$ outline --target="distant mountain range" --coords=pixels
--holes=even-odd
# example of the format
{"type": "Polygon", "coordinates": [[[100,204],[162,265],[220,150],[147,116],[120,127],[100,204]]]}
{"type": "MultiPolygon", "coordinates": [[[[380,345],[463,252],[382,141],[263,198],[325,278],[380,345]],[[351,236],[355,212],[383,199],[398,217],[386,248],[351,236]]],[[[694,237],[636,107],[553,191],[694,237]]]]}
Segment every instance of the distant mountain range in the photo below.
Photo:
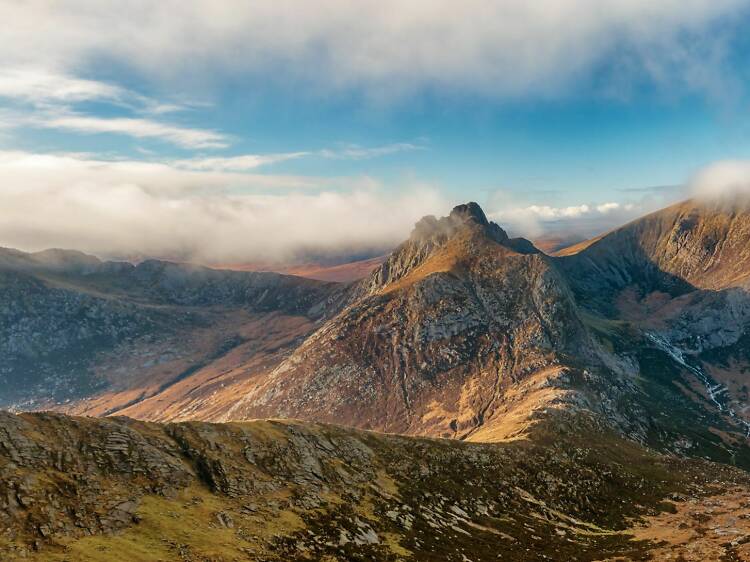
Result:
{"type": "MultiPolygon", "coordinates": [[[[420,493],[450,495],[445,481],[414,479],[411,470],[422,470],[410,447],[422,447],[425,455],[470,455],[462,458],[479,472],[467,496],[472,508],[441,503],[473,529],[490,528],[517,539],[520,530],[471,515],[488,501],[480,491],[501,475],[479,469],[485,449],[376,435],[311,425],[320,422],[420,437],[441,437],[470,442],[501,443],[520,463],[555,450],[547,491],[528,499],[529,481],[516,475],[507,492],[526,514],[532,503],[547,517],[573,517],[588,524],[620,529],[633,525],[606,505],[612,499],[593,483],[587,507],[555,506],[569,480],[581,485],[591,467],[589,456],[601,462],[599,469],[617,473],[610,485],[627,495],[647,463],[683,462],[686,475],[705,471],[696,459],[710,459],[722,475],[715,490],[728,502],[731,490],[745,488],[745,473],[718,466],[750,468],[750,206],[741,201],[701,202],[692,200],[650,214],[609,233],[548,255],[523,238],[511,238],[473,202],[456,207],[446,218],[423,217],[406,240],[361,280],[337,284],[275,273],[223,271],[153,260],[135,266],[61,250],[27,254],[13,250],[0,250],[0,406],[12,410],[55,410],[69,414],[126,416],[154,422],[236,422],[260,418],[294,418],[302,421],[290,426],[227,425],[226,429],[196,423],[160,426],[124,421],[79,422],[62,416],[10,416],[5,422],[6,444],[29,440],[44,448],[34,431],[105,432],[113,426],[171,458],[185,454],[190,460],[185,484],[195,477],[212,488],[234,487],[226,453],[261,432],[264,439],[315,441],[314,452],[294,451],[301,463],[342,455],[343,443],[360,443],[398,486],[419,480],[420,493]],[[577,457],[581,446],[589,451],[568,467],[561,459],[577,457]],[[206,432],[220,432],[216,450],[206,432]],[[405,459],[396,470],[393,458],[405,459]]],[[[689,478],[651,489],[627,508],[655,514],[668,493],[693,495],[699,505],[710,494],[689,485],[689,478]]],[[[419,560],[449,560],[453,554],[427,555],[425,539],[410,533],[401,537],[419,560]]],[[[581,545],[579,553],[622,555],[634,544],[618,542],[581,545]]],[[[568,533],[567,526],[526,531],[550,545],[568,533]]],[[[342,548],[360,531],[365,536],[404,532],[370,527],[347,528],[342,548]]],[[[398,522],[408,514],[385,504],[377,520],[398,522]]],[[[45,474],[51,461],[32,461],[17,452],[21,465],[45,474]]],[[[492,549],[476,546],[463,554],[470,560],[485,560],[492,549]]],[[[398,559],[396,551],[377,551],[376,559],[398,559]]],[[[268,472],[279,452],[264,452],[268,472]]],[[[745,543],[723,545],[724,553],[738,552],[745,543]]],[[[562,560],[563,550],[544,551],[562,560]]],[[[241,509],[230,500],[224,507],[241,509]]]]}

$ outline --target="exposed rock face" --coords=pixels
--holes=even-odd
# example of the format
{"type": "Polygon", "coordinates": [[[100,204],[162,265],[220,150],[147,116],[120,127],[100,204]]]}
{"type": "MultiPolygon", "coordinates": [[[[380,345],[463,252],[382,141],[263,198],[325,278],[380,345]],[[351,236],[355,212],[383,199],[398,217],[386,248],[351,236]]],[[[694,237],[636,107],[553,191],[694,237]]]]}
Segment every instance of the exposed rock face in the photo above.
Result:
{"type": "MultiPolygon", "coordinates": [[[[635,518],[646,516],[656,521],[637,530],[660,537],[659,519],[684,508],[708,518],[720,514],[724,498],[747,496],[750,484],[747,474],[728,467],[659,456],[588,425],[585,435],[555,427],[550,434],[538,427],[531,441],[511,444],[474,444],[379,435],[323,425],[294,422],[259,422],[219,425],[193,422],[160,426],[121,418],[103,419],[71,418],[55,414],[13,415],[0,413],[0,556],[3,560],[94,561],[115,559],[208,561],[397,560],[553,560],[646,559],[653,549],[665,549],[665,541],[631,540],[635,518]]],[[[720,556],[743,556],[743,541],[712,543],[714,533],[703,533],[687,544],[674,546],[675,557],[705,546],[720,556]]],[[[750,532],[750,525],[743,520],[733,526],[734,532],[750,532]]],[[[699,528],[693,519],[686,519],[685,529],[699,528]]]]}

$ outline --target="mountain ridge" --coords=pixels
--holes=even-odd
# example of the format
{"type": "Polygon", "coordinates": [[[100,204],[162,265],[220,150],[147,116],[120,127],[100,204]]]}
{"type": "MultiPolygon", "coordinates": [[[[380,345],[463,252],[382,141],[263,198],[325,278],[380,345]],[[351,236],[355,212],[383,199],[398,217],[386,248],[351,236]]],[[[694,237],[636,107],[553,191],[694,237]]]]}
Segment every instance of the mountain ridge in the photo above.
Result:
{"type": "MultiPolygon", "coordinates": [[[[445,218],[426,217],[417,223],[410,237],[365,279],[349,285],[319,284],[282,276],[217,272],[161,262],[144,262],[132,282],[126,278],[109,282],[119,291],[134,285],[137,297],[180,309],[180,314],[214,314],[222,323],[207,319],[188,341],[195,358],[185,362],[178,353],[164,365],[146,368],[142,377],[112,378],[109,386],[56,408],[72,413],[119,414],[158,421],[197,419],[224,421],[283,416],[410,434],[492,441],[521,438],[541,419],[565,410],[595,416],[622,435],[661,450],[681,452],[746,464],[749,460],[744,425],[750,418],[750,399],[742,381],[742,368],[750,359],[743,339],[750,316],[750,302],[738,286],[714,291],[696,287],[679,277],[681,264],[704,255],[702,237],[713,232],[730,232],[739,241],[745,234],[742,210],[730,216],[724,208],[704,207],[705,221],[684,222],[702,208],[689,201],[621,227],[573,256],[546,256],[525,239],[512,239],[474,203],[459,205],[445,218]],[[247,279],[259,280],[257,292],[237,292],[232,283],[247,279]],[[682,251],[658,262],[674,237],[682,251]],[[680,413],[674,420],[659,413],[665,406],[680,413]],[[638,274],[648,251],[656,258],[638,274]],[[246,302],[253,293],[262,297],[260,305],[246,302]],[[296,290],[302,300],[290,308],[296,290]]],[[[160,343],[158,354],[171,353],[160,343]]]]}

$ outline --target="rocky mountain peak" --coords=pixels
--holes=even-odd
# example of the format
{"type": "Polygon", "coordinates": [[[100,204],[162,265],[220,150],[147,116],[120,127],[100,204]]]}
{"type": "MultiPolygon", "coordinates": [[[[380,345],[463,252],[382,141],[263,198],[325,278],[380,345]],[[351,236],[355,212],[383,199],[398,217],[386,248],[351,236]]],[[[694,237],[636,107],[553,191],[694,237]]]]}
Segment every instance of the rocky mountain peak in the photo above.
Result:
{"type": "Polygon", "coordinates": [[[387,285],[397,281],[430,259],[438,252],[444,252],[450,245],[456,258],[484,247],[486,242],[498,244],[511,251],[522,254],[535,254],[540,252],[530,241],[522,238],[512,238],[497,224],[488,220],[484,212],[475,201],[455,206],[448,216],[437,218],[432,215],[425,216],[417,222],[409,238],[394,251],[383,264],[368,277],[360,282],[353,294],[354,298],[379,291],[387,285]]]}
{"type": "Polygon", "coordinates": [[[450,215],[451,219],[462,222],[473,221],[485,226],[489,224],[485,214],[479,205],[475,202],[469,202],[469,203],[458,205],[451,211],[450,215]]]}
{"type": "Polygon", "coordinates": [[[460,233],[464,233],[470,228],[475,235],[487,237],[497,243],[519,253],[529,254],[538,252],[531,242],[522,238],[511,239],[503,228],[488,219],[480,206],[475,201],[455,206],[449,215],[438,219],[431,215],[425,216],[417,222],[408,242],[413,244],[422,245],[427,244],[431,246],[440,245],[453,238],[460,233]]]}
{"type": "Polygon", "coordinates": [[[438,219],[434,216],[430,215],[424,217],[417,222],[409,240],[420,242],[432,239],[446,239],[450,238],[467,226],[477,226],[486,231],[499,243],[509,239],[504,230],[494,223],[490,223],[480,206],[474,202],[470,202],[455,207],[448,216],[438,219]]]}

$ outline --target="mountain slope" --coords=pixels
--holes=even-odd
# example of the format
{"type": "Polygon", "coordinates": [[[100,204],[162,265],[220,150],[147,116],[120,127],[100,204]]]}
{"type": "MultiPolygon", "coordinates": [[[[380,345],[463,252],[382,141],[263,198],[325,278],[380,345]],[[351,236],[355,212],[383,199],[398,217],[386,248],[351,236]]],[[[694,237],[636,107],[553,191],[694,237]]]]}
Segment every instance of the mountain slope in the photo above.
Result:
{"type": "Polygon", "coordinates": [[[742,288],[734,286],[741,276],[743,251],[750,239],[748,213],[741,208],[705,207],[689,202],[640,220],[596,241],[577,254],[556,259],[542,255],[527,241],[510,239],[473,204],[457,207],[450,216],[439,220],[429,217],[418,223],[410,239],[393,253],[378,271],[349,290],[348,305],[319,329],[267,376],[256,378],[245,395],[215,420],[247,419],[277,415],[347,424],[384,431],[490,441],[522,436],[540,419],[555,419],[558,412],[592,415],[623,435],[656,448],[750,466],[748,402],[746,337],[750,308],[742,288]],[[698,289],[691,282],[703,262],[712,286],[729,286],[721,290],[698,289]],[[723,360],[708,362],[690,353],[722,354],[723,360]],[[729,239],[716,243],[717,232],[729,239]]]}
{"type": "Polygon", "coordinates": [[[197,422],[159,425],[118,418],[96,420],[45,414],[16,416],[0,413],[0,554],[3,560],[155,562],[159,560],[205,561],[402,560],[436,561],[543,560],[637,560],[672,557],[684,560],[740,560],[749,554],[747,506],[741,506],[750,489],[747,473],[711,463],[661,456],[591,427],[584,436],[551,428],[551,433],[537,431],[531,441],[502,444],[477,444],[382,435],[317,424],[271,421],[218,425],[197,422]],[[679,530],[672,525],[675,517],[682,523],[679,530]]]}
{"type": "Polygon", "coordinates": [[[601,324],[617,325],[620,332],[631,334],[617,343],[623,352],[639,358],[641,374],[649,373],[648,380],[671,377],[667,387],[675,399],[687,398],[701,407],[700,423],[721,436],[726,448],[745,447],[750,433],[750,398],[747,373],[750,368],[750,348],[747,335],[750,324],[750,294],[747,289],[750,276],[750,204],[741,200],[705,201],[689,200],[634,221],[612,232],[580,245],[579,251],[558,257],[555,261],[568,279],[580,308],[601,324]],[[732,430],[726,435],[714,425],[718,416],[732,430]],[[706,411],[714,418],[713,422],[706,422],[706,411]]]}
{"type": "MultiPolygon", "coordinates": [[[[53,263],[12,271],[36,282],[43,297],[13,299],[10,303],[48,303],[38,309],[47,313],[74,296],[87,301],[49,316],[55,333],[76,334],[83,314],[87,334],[96,318],[109,328],[135,325],[135,334],[98,347],[84,369],[58,361],[46,380],[93,380],[68,403],[50,405],[67,412],[100,415],[116,414],[157,421],[194,420],[228,421],[283,416],[402,433],[488,442],[523,437],[536,424],[566,415],[596,421],[628,438],[661,450],[750,466],[750,400],[746,370],[750,368],[749,301],[740,280],[748,211],[688,202],[642,219],[597,239],[575,254],[549,258],[524,239],[511,239],[474,204],[460,205],[447,218],[422,218],[407,241],[367,278],[349,287],[275,275],[214,271],[152,261],[141,265],[99,264],[83,256],[50,254],[33,260],[53,263]],[[144,321],[122,322],[113,312],[143,315],[144,321]],[[703,261],[708,289],[693,285],[703,261]]],[[[12,317],[17,327],[30,315],[41,326],[46,316],[23,311],[12,317]]],[[[45,364],[32,355],[34,366],[45,364]]]]}
{"type": "MultiPolygon", "coordinates": [[[[83,381],[80,393],[54,408],[100,415],[124,414],[146,420],[245,420],[283,416],[309,420],[156,424],[117,417],[101,420],[46,414],[0,417],[0,552],[44,560],[115,560],[127,551],[134,560],[442,560],[633,559],[740,560],[748,557],[748,474],[730,467],[750,468],[750,333],[750,302],[745,285],[745,250],[750,244],[750,213],[746,208],[687,202],[634,222],[559,257],[546,256],[524,239],[511,239],[474,204],[458,206],[448,217],[422,219],[409,238],[367,278],[348,287],[268,274],[215,271],[161,262],[110,265],[74,252],[1,253],[5,334],[1,344],[54,381],[83,381]],[[320,421],[449,440],[391,436],[321,425],[320,421]]],[[[11,364],[10,379],[35,398],[49,389],[27,389],[23,371],[11,364]]]]}
{"type": "MultiPolygon", "coordinates": [[[[75,252],[58,250],[31,254],[5,250],[0,252],[0,346],[0,382],[5,390],[0,397],[0,407],[49,407],[105,394],[93,413],[107,413],[170,386],[236,349],[245,350],[242,362],[252,354],[253,349],[264,346],[253,337],[259,323],[266,326],[269,334],[280,327],[291,340],[312,331],[315,321],[335,306],[339,286],[269,273],[225,272],[166,262],[148,261],[135,266],[127,263],[106,262],[75,252]]],[[[273,345],[283,345],[284,338],[273,345]]]]}
{"type": "Polygon", "coordinates": [[[489,222],[476,204],[456,207],[450,216],[438,220],[428,216],[417,224],[409,240],[396,250],[376,272],[352,288],[348,306],[303,343],[296,351],[219,419],[238,419],[270,416],[287,416],[349,424],[386,431],[467,438],[481,431],[485,438],[497,439],[520,433],[535,410],[572,400],[563,383],[577,364],[569,357],[574,353],[596,363],[596,354],[578,351],[592,347],[564,280],[546,257],[524,239],[511,239],[495,224],[489,222]],[[513,410],[524,413],[514,418],[513,410]]]}
{"type": "Polygon", "coordinates": [[[578,245],[581,250],[563,257],[560,262],[565,264],[569,275],[582,285],[586,285],[585,277],[592,283],[606,283],[617,290],[634,283],[644,290],[660,289],[668,292],[679,293],[695,288],[717,290],[745,285],[750,277],[750,210],[747,203],[740,201],[704,202],[696,200],[688,200],[638,219],[605,235],[578,245]]]}

